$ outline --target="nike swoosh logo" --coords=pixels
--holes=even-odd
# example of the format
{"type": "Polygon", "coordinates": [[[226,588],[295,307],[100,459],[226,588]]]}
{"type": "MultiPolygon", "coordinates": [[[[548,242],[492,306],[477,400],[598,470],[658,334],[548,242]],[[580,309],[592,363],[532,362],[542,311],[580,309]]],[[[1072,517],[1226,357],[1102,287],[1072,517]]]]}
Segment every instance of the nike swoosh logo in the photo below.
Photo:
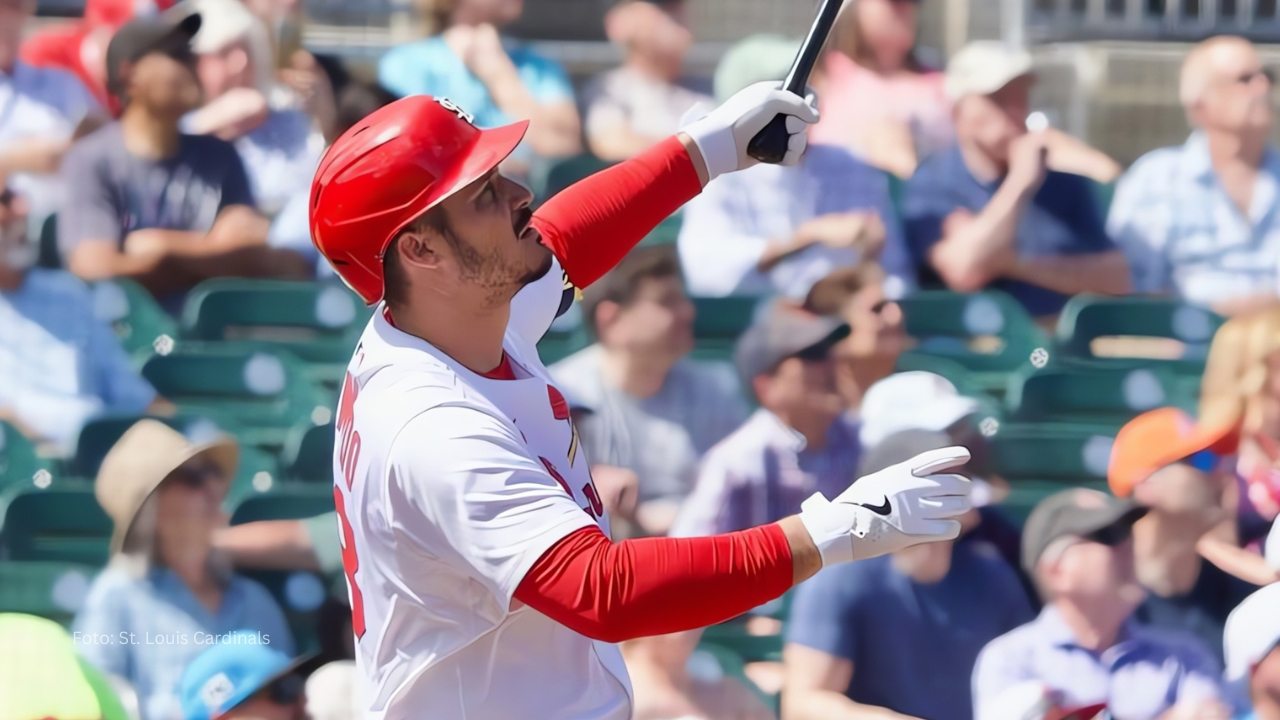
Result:
{"type": "Polygon", "coordinates": [[[865,503],[858,503],[858,505],[867,509],[881,516],[888,516],[893,511],[887,497],[884,497],[882,503],[879,505],[872,505],[865,503]]]}

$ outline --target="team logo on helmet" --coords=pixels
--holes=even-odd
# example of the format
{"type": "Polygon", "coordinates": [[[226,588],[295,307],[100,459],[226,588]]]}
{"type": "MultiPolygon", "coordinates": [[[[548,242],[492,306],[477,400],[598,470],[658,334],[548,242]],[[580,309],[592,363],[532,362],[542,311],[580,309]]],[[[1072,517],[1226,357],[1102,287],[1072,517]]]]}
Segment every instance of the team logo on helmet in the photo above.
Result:
{"type": "Polygon", "coordinates": [[[446,109],[454,113],[461,119],[469,124],[474,125],[474,116],[464,110],[449,99],[444,97],[436,97],[436,102],[446,109]]]}

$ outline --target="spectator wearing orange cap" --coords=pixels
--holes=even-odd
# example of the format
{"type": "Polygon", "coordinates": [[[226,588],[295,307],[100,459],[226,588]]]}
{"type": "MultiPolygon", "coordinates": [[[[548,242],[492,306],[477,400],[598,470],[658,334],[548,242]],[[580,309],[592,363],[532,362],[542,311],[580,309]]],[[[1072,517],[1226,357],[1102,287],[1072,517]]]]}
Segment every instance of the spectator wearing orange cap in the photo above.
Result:
{"type": "Polygon", "coordinates": [[[1231,426],[1199,424],[1177,408],[1162,408],[1139,415],[1121,429],[1114,443],[1108,474],[1109,487],[1117,497],[1130,498],[1150,511],[1133,526],[1137,579],[1149,592],[1136,617],[1152,626],[1190,630],[1200,637],[1207,647],[1220,652],[1226,616],[1253,588],[1200,558],[1196,543],[1227,516],[1222,498],[1232,476],[1228,455],[1234,452],[1237,440],[1231,426]]]}

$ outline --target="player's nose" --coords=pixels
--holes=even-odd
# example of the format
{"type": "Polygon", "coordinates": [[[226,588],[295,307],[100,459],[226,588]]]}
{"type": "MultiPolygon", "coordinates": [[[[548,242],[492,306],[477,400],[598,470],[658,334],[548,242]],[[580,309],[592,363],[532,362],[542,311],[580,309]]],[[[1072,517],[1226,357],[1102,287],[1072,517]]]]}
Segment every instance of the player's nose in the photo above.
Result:
{"type": "Polygon", "coordinates": [[[513,210],[518,210],[531,205],[533,197],[532,191],[524,185],[503,175],[502,180],[506,187],[508,200],[513,210]]]}

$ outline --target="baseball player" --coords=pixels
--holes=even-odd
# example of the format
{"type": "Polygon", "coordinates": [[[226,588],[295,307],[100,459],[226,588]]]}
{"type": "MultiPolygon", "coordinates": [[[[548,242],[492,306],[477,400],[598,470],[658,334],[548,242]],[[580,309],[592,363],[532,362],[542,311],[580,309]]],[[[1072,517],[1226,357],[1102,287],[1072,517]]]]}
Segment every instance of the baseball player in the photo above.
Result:
{"type": "Polygon", "coordinates": [[[601,276],[660,222],[719,175],[749,167],[748,141],[778,113],[785,114],[790,140],[785,162],[795,163],[805,148],[805,129],[819,117],[812,102],[764,82],[746,89],[648,151],[573,185],[531,213],[531,193],[496,169],[520,142],[528,122],[481,131],[464,110],[443,97],[410,96],[373,113],[334,142],[317,170],[310,198],[312,239],[340,277],[376,310],[357,346],[345,377],[337,414],[334,488],[358,657],[372,718],[615,720],[631,717],[632,693],[617,641],[690,629],[729,619],[780,595],[824,566],[884,554],[912,544],[957,537],[959,515],[970,508],[967,479],[948,472],[969,459],[965,448],[940,449],[859,480],[835,498],[812,496],[795,517],[741,532],[704,538],[610,541],[608,521],[565,400],[539,358],[535,344],[580,289],[601,276]]]}

